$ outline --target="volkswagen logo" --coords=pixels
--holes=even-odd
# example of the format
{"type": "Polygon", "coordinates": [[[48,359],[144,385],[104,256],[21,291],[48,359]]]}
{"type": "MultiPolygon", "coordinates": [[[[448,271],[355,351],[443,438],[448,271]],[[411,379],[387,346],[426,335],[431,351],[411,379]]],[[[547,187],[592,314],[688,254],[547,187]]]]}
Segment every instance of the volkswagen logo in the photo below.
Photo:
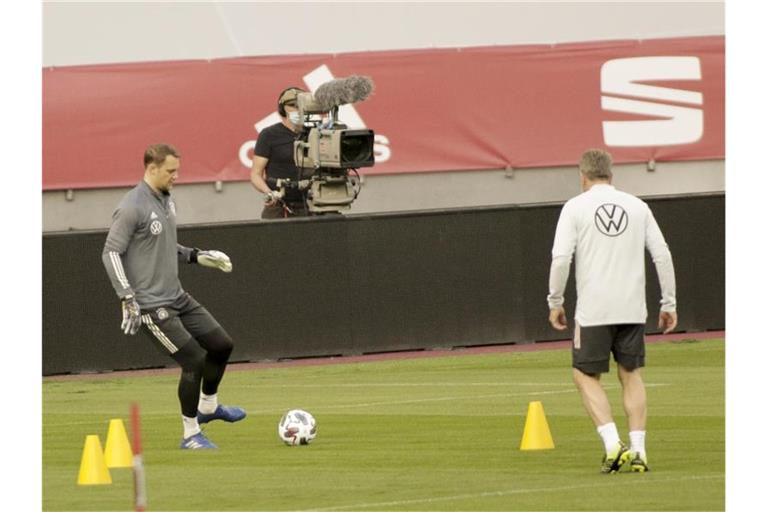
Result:
{"type": "Polygon", "coordinates": [[[608,203],[599,206],[595,212],[595,224],[600,232],[607,236],[614,237],[620,235],[626,230],[628,223],[628,215],[624,209],[620,206],[615,204],[608,203]]]}

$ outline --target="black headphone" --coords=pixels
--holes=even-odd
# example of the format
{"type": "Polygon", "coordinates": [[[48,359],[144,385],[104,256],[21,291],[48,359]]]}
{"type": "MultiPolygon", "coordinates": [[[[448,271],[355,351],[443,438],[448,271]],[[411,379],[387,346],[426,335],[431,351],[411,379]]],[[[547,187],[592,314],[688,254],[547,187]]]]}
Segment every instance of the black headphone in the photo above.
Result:
{"type": "Polygon", "coordinates": [[[295,90],[301,92],[307,92],[302,89],[297,87],[288,87],[279,93],[278,100],[277,109],[280,116],[284,117],[288,116],[284,106],[286,102],[281,101],[284,94],[292,90],[295,90]]]}

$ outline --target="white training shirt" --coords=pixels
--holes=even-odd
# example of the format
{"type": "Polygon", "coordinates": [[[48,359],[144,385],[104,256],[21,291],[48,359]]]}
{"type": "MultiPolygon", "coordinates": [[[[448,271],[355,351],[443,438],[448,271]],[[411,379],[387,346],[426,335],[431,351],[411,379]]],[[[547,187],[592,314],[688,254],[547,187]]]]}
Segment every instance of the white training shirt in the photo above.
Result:
{"type": "Polygon", "coordinates": [[[550,309],[562,306],[564,293],[574,252],[576,256],[577,301],[575,319],[579,326],[588,326],[633,323],[645,323],[647,316],[645,297],[645,247],[650,253],[658,274],[662,296],[661,311],[676,311],[676,295],[674,270],[670,251],[650,209],[645,202],[608,184],[595,184],[587,191],[571,199],[563,206],[557,226],[552,252],[548,301],[550,309]]]}

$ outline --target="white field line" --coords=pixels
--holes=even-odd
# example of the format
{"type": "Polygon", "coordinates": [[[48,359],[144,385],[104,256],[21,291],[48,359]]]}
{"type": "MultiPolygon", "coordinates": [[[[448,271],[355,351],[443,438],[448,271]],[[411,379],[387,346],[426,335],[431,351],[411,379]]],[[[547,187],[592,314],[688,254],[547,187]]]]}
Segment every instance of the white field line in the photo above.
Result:
{"type": "MultiPolygon", "coordinates": [[[[473,382],[467,383],[445,382],[423,382],[407,383],[403,382],[391,383],[318,383],[296,384],[287,383],[283,384],[257,384],[256,387],[299,388],[308,388],[343,387],[357,388],[364,387],[464,387],[487,386],[503,386],[512,387],[517,386],[528,387],[543,386],[574,387],[574,383],[547,383],[525,382],[497,382],[473,382]]],[[[255,385],[249,384],[250,385],[236,386],[230,385],[227,387],[242,387],[252,389],[255,385]]]]}
{"type": "MultiPolygon", "coordinates": [[[[347,505],[308,509],[301,512],[319,512],[362,509],[367,508],[412,505],[462,500],[509,496],[521,494],[538,493],[547,493],[605,487],[611,478],[607,475],[605,483],[595,484],[571,485],[570,486],[525,488],[483,492],[471,494],[464,494],[438,497],[382,502],[362,503],[347,505]]],[[[690,476],[685,477],[657,479],[634,479],[633,485],[639,485],[700,480],[706,480],[725,479],[725,474],[714,474],[712,475],[690,476]]]]}
{"type": "Polygon", "coordinates": [[[415,399],[395,401],[386,401],[350,404],[345,404],[322,406],[322,408],[336,409],[343,408],[351,408],[375,406],[388,405],[395,405],[445,401],[482,399],[489,398],[499,398],[519,396],[542,395],[572,393],[576,391],[575,389],[570,389],[566,390],[562,390],[538,392],[510,393],[506,393],[479,395],[449,396],[447,397],[434,397],[419,399],[415,399]]]}
{"type": "MultiPolygon", "coordinates": [[[[469,400],[491,398],[499,398],[519,396],[549,395],[554,394],[574,393],[576,391],[575,386],[573,389],[535,392],[513,393],[503,393],[495,394],[434,397],[419,399],[359,403],[331,405],[318,405],[313,407],[312,411],[316,413],[321,413],[326,410],[340,409],[361,408],[388,405],[398,405],[459,400],[469,400]]],[[[285,408],[264,409],[254,410],[248,409],[248,413],[253,414],[275,414],[284,412],[285,408]]],[[[81,424],[93,424],[93,422],[67,422],[66,426],[81,424]]],[[[615,385],[607,385],[603,388],[608,389],[619,387],[615,385]]]]}
{"type": "MultiPolygon", "coordinates": [[[[332,405],[324,405],[318,404],[314,409],[318,411],[329,409],[339,409],[360,408],[387,405],[399,405],[432,402],[473,399],[496,398],[502,398],[518,396],[533,396],[572,393],[576,392],[575,386],[572,389],[547,391],[536,391],[517,393],[505,393],[481,395],[472,395],[433,397],[417,399],[390,401],[385,401],[332,405]]],[[[256,410],[255,413],[272,413],[276,411],[275,409],[256,410]]],[[[654,387],[667,386],[670,384],[660,384],[647,384],[646,387],[654,387]]],[[[618,385],[605,385],[603,389],[609,389],[618,388],[618,385]]]]}
{"type": "MultiPolygon", "coordinates": [[[[481,395],[473,395],[433,397],[418,399],[391,401],[386,401],[346,404],[332,405],[323,405],[319,404],[314,410],[359,408],[386,405],[401,405],[417,403],[435,402],[470,399],[493,398],[499,398],[519,396],[533,396],[542,395],[563,394],[576,392],[576,388],[572,384],[568,384],[570,389],[546,391],[534,391],[518,393],[505,393],[481,395]]],[[[269,409],[247,410],[252,414],[258,414],[284,412],[284,408],[278,409],[269,409]]],[[[647,383],[646,388],[669,386],[669,383],[647,383]]],[[[93,424],[92,420],[83,422],[67,422],[67,426],[72,425],[93,424]]],[[[606,390],[618,388],[618,384],[608,384],[603,386],[606,390]]],[[[160,416],[165,416],[165,413],[148,413],[149,415],[160,416]]],[[[48,425],[47,428],[55,427],[57,425],[48,425]]],[[[554,385],[560,386],[561,384],[550,383],[554,385]]],[[[72,412],[73,415],[80,413],[72,412]]]]}

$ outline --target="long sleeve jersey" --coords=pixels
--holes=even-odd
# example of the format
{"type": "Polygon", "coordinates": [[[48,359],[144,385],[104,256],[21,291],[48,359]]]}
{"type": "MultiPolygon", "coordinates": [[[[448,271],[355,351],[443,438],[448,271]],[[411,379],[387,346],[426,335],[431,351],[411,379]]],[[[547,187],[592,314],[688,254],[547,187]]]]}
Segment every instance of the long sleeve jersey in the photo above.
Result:
{"type": "Polygon", "coordinates": [[[176,216],[175,205],[169,194],[156,192],[143,180],[123,197],[113,214],[111,226],[102,253],[102,261],[118,297],[122,298],[133,294],[142,308],[152,308],[172,304],[184,291],[178,278],[178,259],[189,262],[192,249],[177,243],[176,216]]]}
{"type": "Polygon", "coordinates": [[[608,325],[630,323],[645,323],[647,316],[645,296],[645,248],[649,251],[656,268],[661,288],[661,311],[676,311],[676,291],[674,269],[670,251],[650,209],[645,202],[608,184],[598,184],[565,203],[560,214],[552,250],[552,262],[550,271],[548,303],[550,308],[561,307],[572,258],[575,252],[577,297],[575,320],[580,326],[608,325]]]}

